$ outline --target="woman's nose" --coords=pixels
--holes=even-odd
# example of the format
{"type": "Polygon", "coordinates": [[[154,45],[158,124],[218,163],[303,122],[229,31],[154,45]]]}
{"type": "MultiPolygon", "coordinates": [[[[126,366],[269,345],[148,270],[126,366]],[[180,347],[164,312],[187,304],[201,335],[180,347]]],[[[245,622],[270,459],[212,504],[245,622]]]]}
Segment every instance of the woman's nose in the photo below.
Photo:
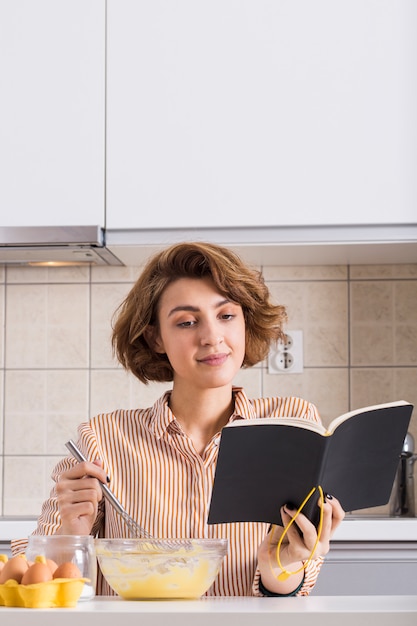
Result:
{"type": "Polygon", "coordinates": [[[223,336],[219,329],[216,325],[208,324],[203,327],[201,331],[200,342],[201,340],[202,345],[217,345],[223,342],[223,336]]]}

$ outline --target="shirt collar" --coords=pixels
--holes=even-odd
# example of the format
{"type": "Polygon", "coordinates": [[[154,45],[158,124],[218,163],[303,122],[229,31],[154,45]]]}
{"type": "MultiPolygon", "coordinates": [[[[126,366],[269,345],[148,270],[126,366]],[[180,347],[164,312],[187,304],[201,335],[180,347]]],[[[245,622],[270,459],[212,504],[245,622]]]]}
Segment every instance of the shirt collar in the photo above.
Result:
{"type": "MultiPolygon", "coordinates": [[[[161,438],[170,426],[176,425],[176,419],[169,406],[169,399],[172,391],[167,391],[153,404],[152,417],[150,427],[157,438],[161,438]]],[[[229,423],[241,419],[247,419],[256,418],[256,414],[252,403],[248,398],[242,387],[233,387],[234,403],[234,413],[230,416],[229,423]]]]}
{"type": "Polygon", "coordinates": [[[234,411],[229,420],[231,422],[240,419],[252,419],[257,417],[255,411],[253,404],[248,398],[245,392],[242,387],[233,387],[234,403],[234,411]]]}
{"type": "Polygon", "coordinates": [[[172,391],[168,390],[153,404],[152,416],[150,424],[150,428],[157,438],[161,438],[172,423],[176,421],[174,415],[169,406],[169,399],[172,391]]]}

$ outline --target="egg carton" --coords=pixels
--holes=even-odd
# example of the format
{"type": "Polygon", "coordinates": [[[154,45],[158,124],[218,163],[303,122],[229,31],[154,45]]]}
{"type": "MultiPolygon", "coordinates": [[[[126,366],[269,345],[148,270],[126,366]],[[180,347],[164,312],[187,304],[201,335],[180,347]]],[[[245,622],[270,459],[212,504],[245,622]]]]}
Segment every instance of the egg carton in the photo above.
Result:
{"type": "Polygon", "coordinates": [[[22,585],[11,579],[0,585],[0,606],[28,608],[52,608],[63,607],[68,608],[75,607],[81,595],[84,584],[88,579],[84,578],[75,578],[61,579],[57,578],[52,581],[22,585]]]}

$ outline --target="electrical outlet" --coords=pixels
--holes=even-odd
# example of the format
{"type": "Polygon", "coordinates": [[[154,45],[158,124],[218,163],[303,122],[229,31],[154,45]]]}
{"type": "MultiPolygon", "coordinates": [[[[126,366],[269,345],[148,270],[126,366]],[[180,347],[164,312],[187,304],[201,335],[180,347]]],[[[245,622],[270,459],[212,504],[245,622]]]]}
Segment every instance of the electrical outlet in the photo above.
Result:
{"type": "Polygon", "coordinates": [[[298,330],[287,330],[283,341],[278,342],[270,352],[268,358],[268,372],[271,374],[278,374],[303,373],[303,342],[302,331],[298,330]]]}

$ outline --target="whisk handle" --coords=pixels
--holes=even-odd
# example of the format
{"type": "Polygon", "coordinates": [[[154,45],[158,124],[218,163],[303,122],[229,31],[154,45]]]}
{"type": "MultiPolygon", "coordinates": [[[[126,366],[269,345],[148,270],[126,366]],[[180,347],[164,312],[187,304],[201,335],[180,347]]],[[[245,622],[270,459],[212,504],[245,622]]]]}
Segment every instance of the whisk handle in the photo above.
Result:
{"type": "MultiPolygon", "coordinates": [[[[100,482],[103,494],[106,498],[122,516],[125,514],[125,510],[119,501],[113,493],[105,483],[100,482]]],[[[73,440],[69,440],[65,445],[69,451],[70,451],[74,458],[81,462],[84,461],[88,461],[88,460],[76,445],[73,440]]]]}

